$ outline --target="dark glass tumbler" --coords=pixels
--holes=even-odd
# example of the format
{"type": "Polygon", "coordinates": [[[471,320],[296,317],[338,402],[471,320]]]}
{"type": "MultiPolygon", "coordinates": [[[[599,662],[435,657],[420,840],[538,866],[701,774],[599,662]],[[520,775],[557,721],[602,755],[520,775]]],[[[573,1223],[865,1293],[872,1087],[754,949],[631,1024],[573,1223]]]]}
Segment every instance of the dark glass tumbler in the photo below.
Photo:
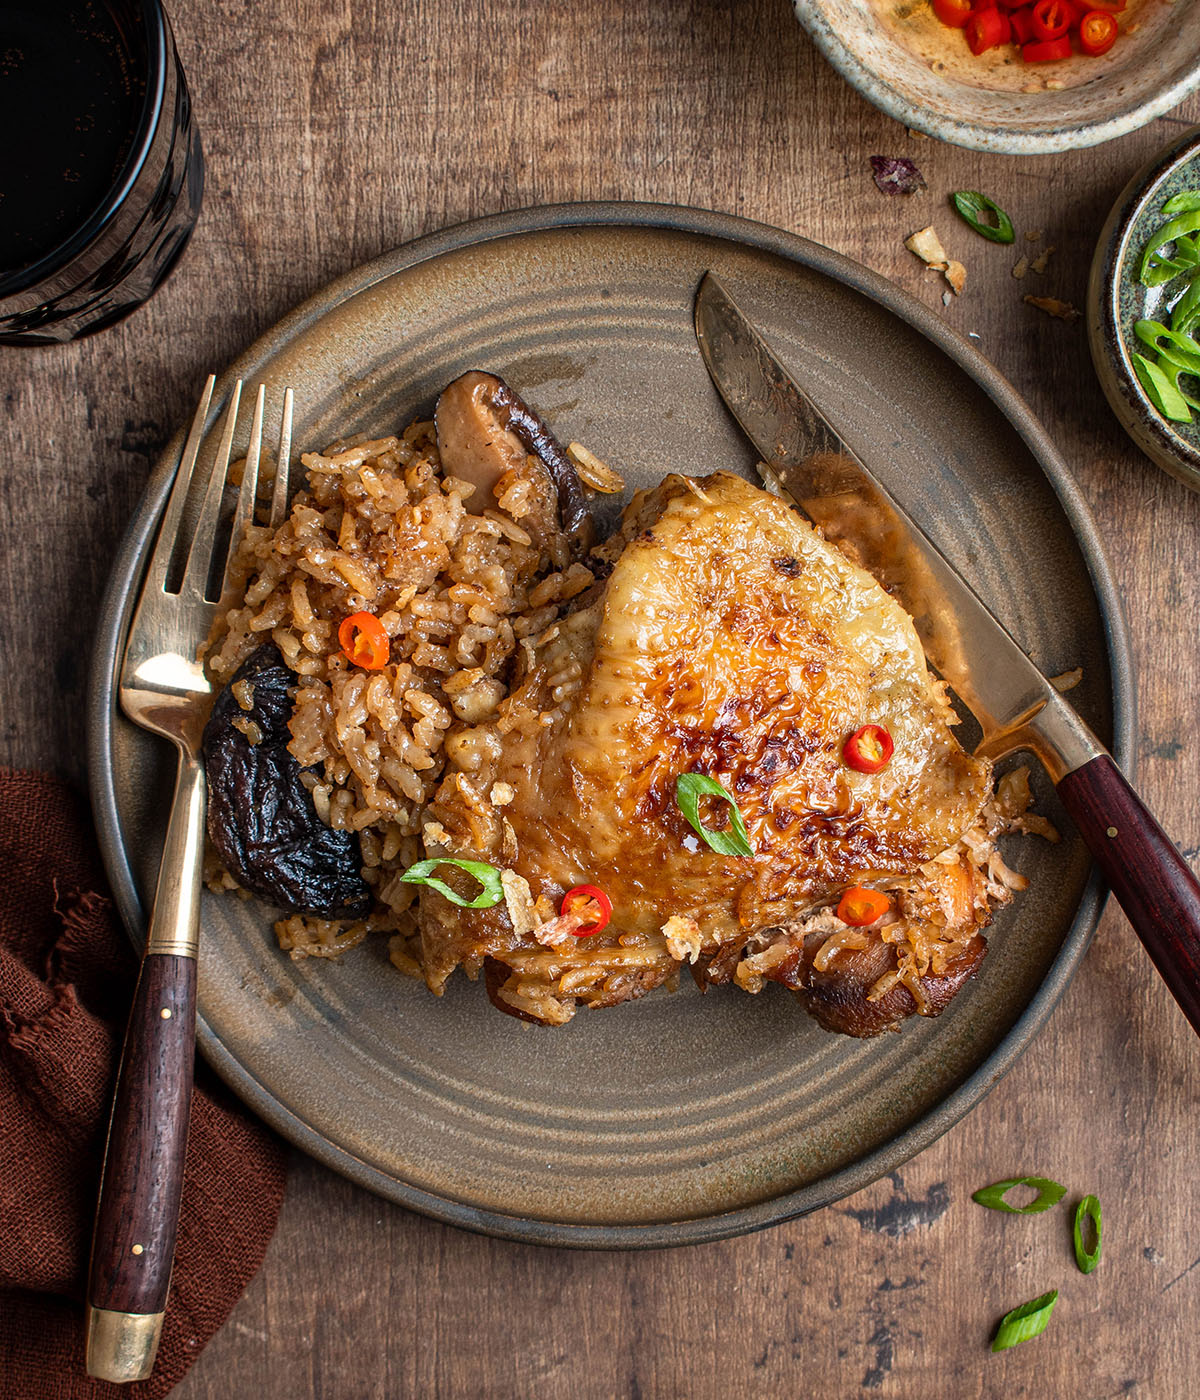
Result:
{"type": "Polygon", "coordinates": [[[201,207],[204,162],[186,83],[165,11],[157,0],[0,0],[0,112],[7,111],[4,139],[20,141],[0,157],[0,343],[24,345],[63,343],[95,332],[127,316],[163,283],[186,246],[201,207]],[[14,117],[28,114],[24,133],[14,127],[14,117]]]}

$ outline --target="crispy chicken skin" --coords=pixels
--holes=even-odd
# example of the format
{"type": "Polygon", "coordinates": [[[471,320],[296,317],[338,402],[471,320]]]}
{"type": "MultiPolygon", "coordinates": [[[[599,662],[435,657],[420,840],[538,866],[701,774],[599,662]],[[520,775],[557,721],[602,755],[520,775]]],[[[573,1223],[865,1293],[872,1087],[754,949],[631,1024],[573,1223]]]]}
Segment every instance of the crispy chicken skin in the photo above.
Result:
{"type": "MultiPolygon", "coordinates": [[[[940,685],[931,678],[912,623],[898,603],[784,503],[730,473],[692,481],[674,475],[630,504],[620,533],[597,553],[612,563],[611,575],[526,649],[517,682],[494,721],[449,738],[450,767],[433,806],[430,853],[480,858],[515,871],[555,906],[576,883],[598,884],[613,901],[612,922],[604,932],[563,949],[541,947],[528,930],[518,933],[505,903],[484,911],[459,911],[431,890],[421,893],[425,974],[436,991],[458,963],[476,974],[487,956],[512,969],[511,986],[542,984],[573,1010],[573,1001],[600,1005],[650,989],[689,959],[702,980],[728,981],[739,950],[758,932],[791,926],[853,885],[909,879],[977,822],[992,785],[989,765],[964,753],[949,729],[955,718],[940,685]],[[710,774],[736,797],[755,853],[748,859],[718,855],[700,841],[674,803],[676,777],[689,771],[710,774]],[[841,759],[846,736],[868,722],[886,726],[896,743],[893,759],[876,775],[853,772],[841,759]],[[589,982],[571,973],[578,957],[604,966],[605,977],[589,982]],[[663,928],[673,917],[692,930],[691,948],[670,940],[663,928]],[[644,957],[635,968],[621,955],[636,946],[644,957]]],[[[853,1016],[840,1009],[852,986],[869,989],[896,956],[876,935],[877,950],[846,950],[819,976],[801,951],[783,982],[793,988],[826,1026],[871,1035],[915,1008],[903,985],[853,1016]]],[[[923,1011],[939,1011],[982,956],[982,938],[968,962],[945,968],[947,996],[931,986],[923,1011]]],[[[727,804],[709,799],[700,816],[710,828],[727,825],[727,804]]],[[[496,967],[488,984],[497,1005],[506,1001],[496,967]]]]}

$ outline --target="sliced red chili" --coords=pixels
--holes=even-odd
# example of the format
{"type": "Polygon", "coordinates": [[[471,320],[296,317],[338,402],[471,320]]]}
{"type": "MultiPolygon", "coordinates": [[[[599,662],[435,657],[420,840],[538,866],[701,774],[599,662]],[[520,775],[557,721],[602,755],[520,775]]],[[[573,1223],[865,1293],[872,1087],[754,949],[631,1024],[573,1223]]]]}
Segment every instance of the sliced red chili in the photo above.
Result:
{"type": "Polygon", "coordinates": [[[390,640],[378,618],[368,612],[358,612],[345,618],[339,626],[338,639],[343,652],[352,663],[368,670],[379,670],[387,664],[390,653],[390,640]]]}
{"type": "Polygon", "coordinates": [[[1011,27],[1007,15],[997,9],[975,10],[964,29],[965,37],[973,55],[977,56],[991,48],[1010,41],[1011,35],[1011,27]]]}
{"type": "Polygon", "coordinates": [[[863,725],[847,739],[843,748],[843,759],[850,768],[863,773],[876,773],[887,765],[894,751],[894,743],[888,730],[880,725],[863,725]]]}
{"type": "Polygon", "coordinates": [[[1079,25],[1079,40],[1082,51],[1089,56],[1099,56],[1111,49],[1118,35],[1118,24],[1113,14],[1104,10],[1092,10],[1083,16],[1079,25]]]}
{"type": "Polygon", "coordinates": [[[836,916],[846,924],[855,927],[864,927],[874,923],[884,915],[891,908],[891,902],[888,896],[879,891],[863,887],[851,887],[842,894],[836,910],[836,916]]]}
{"type": "Polygon", "coordinates": [[[1032,7],[1024,6],[1010,13],[1010,22],[1014,41],[1021,46],[1033,40],[1032,7]]]}
{"type": "Polygon", "coordinates": [[[971,0],[933,0],[933,9],[935,14],[944,26],[955,28],[963,28],[971,17],[974,7],[971,0]]]}
{"type": "Polygon", "coordinates": [[[1036,0],[1031,13],[1032,30],[1036,40],[1047,41],[1059,39],[1068,33],[1072,20],[1071,10],[1065,0],[1036,0]]]}
{"type": "Polygon", "coordinates": [[[560,915],[568,914],[571,905],[580,901],[595,901],[600,908],[600,917],[593,923],[573,930],[574,937],[587,937],[599,932],[609,923],[612,913],[612,904],[607,895],[600,889],[592,885],[580,885],[567,891],[560,904],[560,915]]]}
{"type": "Polygon", "coordinates": [[[1021,46],[1022,57],[1025,62],[1040,62],[1055,61],[1071,57],[1072,51],[1069,35],[1054,40],[1029,42],[1021,46]]]}

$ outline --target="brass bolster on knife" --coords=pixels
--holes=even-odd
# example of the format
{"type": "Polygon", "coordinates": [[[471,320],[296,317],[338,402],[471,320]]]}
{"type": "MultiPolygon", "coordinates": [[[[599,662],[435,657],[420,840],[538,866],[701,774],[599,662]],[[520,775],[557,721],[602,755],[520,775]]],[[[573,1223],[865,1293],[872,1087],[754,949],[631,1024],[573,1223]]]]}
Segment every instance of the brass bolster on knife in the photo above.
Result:
{"type": "Polygon", "coordinates": [[[143,1314],[119,1312],[96,1308],[89,1305],[87,1311],[86,1367],[88,1374],[96,1378],[118,1383],[127,1383],[148,1378],[153,1370],[165,1313],[143,1314]]]}

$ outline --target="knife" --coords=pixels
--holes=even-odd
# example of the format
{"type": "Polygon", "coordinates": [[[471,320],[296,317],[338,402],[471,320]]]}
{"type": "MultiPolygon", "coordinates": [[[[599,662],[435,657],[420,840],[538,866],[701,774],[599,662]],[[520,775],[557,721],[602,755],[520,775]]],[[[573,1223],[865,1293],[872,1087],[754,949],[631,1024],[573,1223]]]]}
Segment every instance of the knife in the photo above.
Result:
{"type": "Polygon", "coordinates": [[[858,458],[774,354],[711,271],[701,281],[695,301],[695,330],[703,360],[724,402],[763,459],[759,469],[767,485],[789,498],[837,545],[899,599],[912,616],[929,662],[975,716],[983,735],[975,754],[994,760],[1019,749],[1031,750],[1044,766],[1068,812],[1134,928],[1195,1031],[1200,1035],[1200,881],[1128,783],[1101,742],[873,473],[858,458]]]}

